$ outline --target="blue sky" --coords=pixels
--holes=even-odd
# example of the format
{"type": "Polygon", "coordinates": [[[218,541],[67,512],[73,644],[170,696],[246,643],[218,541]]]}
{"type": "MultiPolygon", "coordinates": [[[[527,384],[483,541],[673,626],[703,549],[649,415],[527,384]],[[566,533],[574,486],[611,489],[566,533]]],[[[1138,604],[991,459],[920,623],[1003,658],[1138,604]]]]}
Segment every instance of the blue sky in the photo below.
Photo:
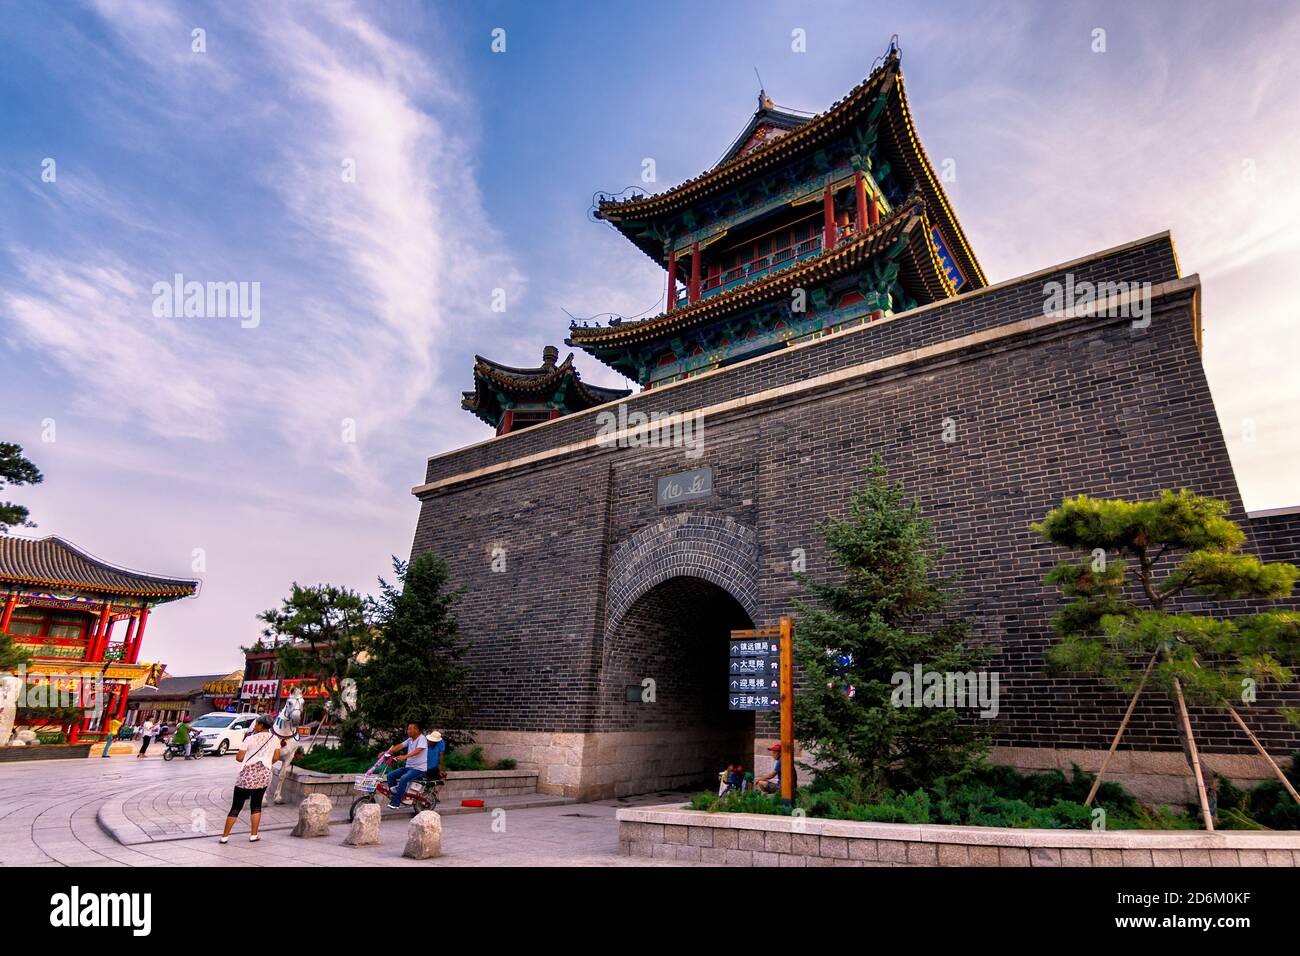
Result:
{"type": "MultiPolygon", "coordinates": [[[[255,613],[276,603],[291,582],[333,581],[369,590],[391,556],[408,552],[425,456],[485,437],[488,430],[457,406],[476,351],[513,364],[532,364],[545,343],[560,345],[571,315],[641,314],[663,299],[663,273],[609,228],[586,219],[593,192],[634,185],[651,157],[661,189],[712,166],[755,107],[755,66],[779,105],[821,111],[861,79],[898,32],[910,99],[930,158],[956,164],[950,195],[992,282],[1170,228],[1185,272],[1204,280],[1205,364],[1248,508],[1300,504],[1295,266],[1299,245],[1300,11],[1286,5],[1140,4],[714,3],[45,3],[4,0],[0,16],[0,437],[21,442],[47,475],[45,485],[12,495],[32,508],[38,535],[57,533],[115,564],[186,575],[200,549],[202,597],[157,614],[145,652],[177,673],[232,670],[257,632],[255,613]],[[189,280],[260,282],[261,322],[153,316],[151,287],[179,272],[189,280]],[[506,311],[491,311],[493,289],[505,289],[506,311]],[[505,53],[490,50],[495,28],[505,29],[505,53]],[[205,30],[206,52],[192,51],[193,29],[205,30]],[[806,34],[806,53],[792,50],[793,30],[806,34]],[[44,160],[55,160],[55,181],[41,180],[44,160]],[[1105,30],[1105,52],[1093,52],[1095,30],[1105,30]]],[[[614,386],[619,378],[580,354],[587,379],[614,386]]]]}

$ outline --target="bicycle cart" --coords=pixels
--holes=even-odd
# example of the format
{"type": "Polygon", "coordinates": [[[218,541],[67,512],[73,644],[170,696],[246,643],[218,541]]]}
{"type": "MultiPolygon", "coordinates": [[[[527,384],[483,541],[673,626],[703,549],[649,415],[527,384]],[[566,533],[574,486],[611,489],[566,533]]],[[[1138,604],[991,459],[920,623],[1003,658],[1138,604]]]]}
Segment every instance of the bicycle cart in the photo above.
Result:
{"type": "MultiPolygon", "coordinates": [[[[368,802],[375,802],[385,809],[392,797],[385,775],[396,763],[391,754],[384,752],[370,769],[355,778],[353,787],[361,793],[350,805],[348,817],[350,823],[354,819],[357,808],[368,802]]],[[[427,776],[422,779],[413,781],[408,787],[402,801],[402,808],[410,807],[414,815],[425,810],[435,810],[439,802],[439,791],[443,784],[441,780],[427,776]]]]}

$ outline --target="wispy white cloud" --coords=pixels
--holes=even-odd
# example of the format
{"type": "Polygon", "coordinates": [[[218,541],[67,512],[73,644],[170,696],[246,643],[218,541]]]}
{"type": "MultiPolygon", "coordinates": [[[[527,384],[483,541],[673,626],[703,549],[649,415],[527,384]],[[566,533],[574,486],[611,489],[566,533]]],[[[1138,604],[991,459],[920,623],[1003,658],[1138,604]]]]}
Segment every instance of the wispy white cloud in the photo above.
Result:
{"type": "Polygon", "coordinates": [[[220,396],[191,357],[202,349],[200,339],[173,321],[153,319],[147,290],[151,284],[108,256],[93,266],[12,250],[26,284],[23,291],[6,293],[1,300],[15,333],[44,360],[62,365],[64,374],[86,384],[74,391],[79,409],[122,425],[144,424],[157,433],[175,439],[217,440],[223,437],[227,423],[220,396]]]}
{"type": "Polygon", "coordinates": [[[223,117],[207,135],[215,148],[237,147],[227,160],[234,168],[244,164],[273,204],[254,222],[268,230],[260,239],[281,245],[275,262],[250,260],[239,236],[228,234],[193,205],[177,216],[159,195],[117,193],[94,177],[62,176],[52,218],[75,207],[110,220],[132,240],[87,238],[65,256],[18,247],[10,251],[24,281],[8,300],[20,340],[70,370],[86,366],[89,339],[112,343],[112,372],[75,379],[85,403],[113,420],[135,417],[164,435],[220,440],[237,423],[278,434],[297,465],[329,466],[359,487],[374,490],[409,452],[417,412],[439,385],[441,355],[467,315],[486,313],[495,287],[517,298],[526,286],[484,213],[476,186],[466,102],[454,82],[421,52],[387,33],[354,4],[294,5],[228,19],[206,15],[208,53],[190,52],[190,19],[167,7],[98,1],[94,6],[132,59],[110,86],[172,122],[188,114],[200,96],[223,117]],[[262,324],[255,330],[202,328],[146,321],[148,303],[140,293],[175,271],[200,280],[258,281],[262,287],[262,324]],[[200,77],[190,69],[191,60],[210,64],[200,77]],[[345,440],[345,422],[355,423],[355,441],[345,440]],[[124,381],[139,377],[136,391],[124,392],[124,381]],[[247,123],[231,137],[231,117],[247,123]],[[220,400],[209,383],[223,382],[220,400]]]}
{"type": "Polygon", "coordinates": [[[256,611],[272,605],[292,580],[328,580],[365,589],[408,544],[416,504],[406,491],[421,478],[424,455],[484,437],[481,425],[457,409],[465,368],[443,368],[450,345],[511,322],[489,310],[494,288],[519,303],[528,286],[486,213],[475,178],[474,106],[449,70],[382,22],[382,10],[350,3],[195,8],[95,0],[98,24],[52,22],[79,55],[57,59],[57,77],[102,128],[89,138],[107,151],[59,149],[57,183],[6,171],[6,181],[22,185],[0,200],[38,228],[3,228],[0,340],[17,368],[43,370],[46,393],[0,410],[5,436],[26,443],[48,478],[25,497],[45,533],[62,533],[111,560],[168,573],[186,573],[190,552],[200,547],[209,557],[202,600],[159,616],[152,653],[171,662],[229,660],[235,642],[253,640],[256,611]],[[188,280],[260,282],[261,323],[245,330],[234,320],[153,317],[151,288],[179,272],[188,280]],[[57,419],[58,441],[43,445],[39,421],[47,414],[57,419]],[[191,53],[190,30],[205,27],[207,54],[191,53]],[[355,162],[355,182],[343,177],[344,160],[355,162]],[[106,29],[110,42],[87,40],[106,29]]]}

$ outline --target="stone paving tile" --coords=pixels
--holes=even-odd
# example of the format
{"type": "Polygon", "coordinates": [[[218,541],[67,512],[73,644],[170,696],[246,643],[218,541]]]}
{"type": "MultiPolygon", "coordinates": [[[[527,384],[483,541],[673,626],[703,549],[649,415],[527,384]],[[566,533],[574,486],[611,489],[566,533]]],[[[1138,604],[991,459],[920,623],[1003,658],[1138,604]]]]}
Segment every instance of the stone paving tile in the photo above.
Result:
{"type": "Polygon", "coordinates": [[[504,816],[481,813],[444,815],[444,857],[431,861],[414,861],[401,857],[409,816],[396,814],[382,821],[380,847],[346,847],[341,844],[349,829],[345,823],[334,824],[329,837],[307,840],[290,837],[287,830],[296,821],[297,807],[267,805],[262,821],[263,841],[249,845],[247,811],[226,846],[216,842],[231,795],[236,765],[232,759],[209,759],[188,763],[111,758],[107,767],[94,759],[0,765],[0,864],[55,866],[380,866],[384,867],[502,865],[551,866],[643,866],[686,865],[679,861],[629,858],[618,855],[616,809],[641,803],[660,804],[673,795],[657,794],[594,803],[506,810],[504,816]],[[109,818],[127,822],[124,831],[141,841],[124,845],[103,829],[109,818]],[[492,826],[503,819],[506,832],[492,826]]]}

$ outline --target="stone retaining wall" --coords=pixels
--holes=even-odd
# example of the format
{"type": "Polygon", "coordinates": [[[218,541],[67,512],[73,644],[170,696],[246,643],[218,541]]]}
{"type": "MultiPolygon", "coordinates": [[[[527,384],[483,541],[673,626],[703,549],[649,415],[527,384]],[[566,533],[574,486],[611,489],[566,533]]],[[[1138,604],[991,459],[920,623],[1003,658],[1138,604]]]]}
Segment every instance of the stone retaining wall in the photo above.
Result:
{"type": "MultiPolygon", "coordinates": [[[[537,789],[537,772],[528,770],[492,770],[488,771],[453,771],[447,773],[447,781],[441,792],[442,803],[458,803],[464,799],[482,799],[535,793],[537,789]]],[[[312,794],[322,794],[330,798],[334,804],[349,803],[360,793],[352,788],[357,774],[324,774],[293,767],[284,789],[285,802],[297,802],[312,794]]]]}
{"type": "MultiPolygon", "coordinates": [[[[15,747],[0,747],[0,762],[18,762],[40,760],[85,758],[89,755],[93,745],[89,743],[73,744],[44,744],[35,746],[15,747]]],[[[102,741],[97,748],[102,751],[102,741]]]]}
{"type": "Polygon", "coordinates": [[[676,805],[618,810],[620,851],[625,855],[686,862],[749,866],[1073,866],[1139,867],[1170,866],[1300,866],[1300,833],[1243,831],[1123,831],[1047,830],[871,823],[685,810],[676,805]]]}

